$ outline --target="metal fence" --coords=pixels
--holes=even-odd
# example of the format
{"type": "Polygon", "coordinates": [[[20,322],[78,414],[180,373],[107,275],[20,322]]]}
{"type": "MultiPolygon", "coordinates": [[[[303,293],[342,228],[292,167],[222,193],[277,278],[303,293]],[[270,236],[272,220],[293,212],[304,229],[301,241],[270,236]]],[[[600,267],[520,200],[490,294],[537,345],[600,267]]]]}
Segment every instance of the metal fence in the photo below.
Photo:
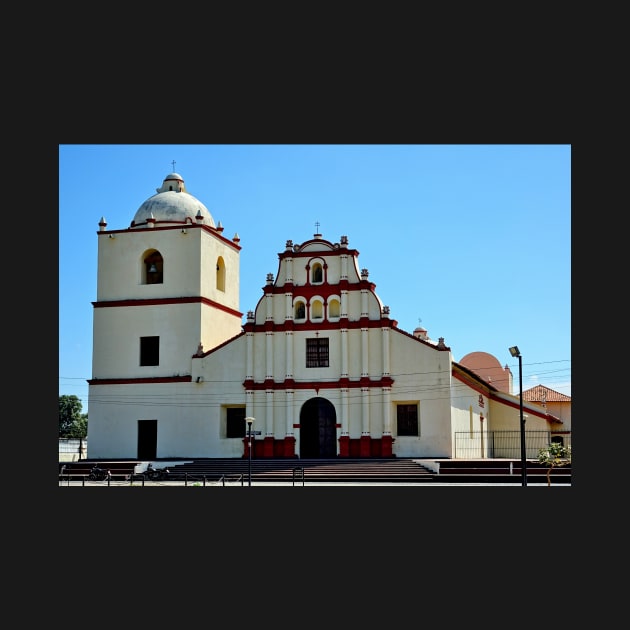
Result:
{"type": "Polygon", "coordinates": [[[87,457],[87,438],[59,438],[59,462],[71,462],[80,460],[87,457]]]}
{"type": "Polygon", "coordinates": [[[244,486],[246,476],[242,474],[234,475],[223,475],[218,478],[210,478],[204,475],[192,475],[187,473],[175,475],[171,473],[166,479],[151,479],[144,473],[134,473],[126,476],[112,475],[103,479],[91,479],[89,474],[69,474],[62,470],[58,477],[60,486],[113,486],[117,487],[124,486],[155,486],[174,485],[178,482],[185,486],[216,486],[237,485],[244,486]]]}
{"type": "MultiPolygon", "coordinates": [[[[520,459],[521,431],[464,431],[455,433],[455,447],[454,458],[464,459],[471,458],[503,458],[520,459]]],[[[565,448],[571,446],[571,435],[567,434],[560,437],[553,436],[551,431],[525,431],[526,459],[537,459],[539,450],[547,447],[553,441],[560,439],[565,448]]]]}

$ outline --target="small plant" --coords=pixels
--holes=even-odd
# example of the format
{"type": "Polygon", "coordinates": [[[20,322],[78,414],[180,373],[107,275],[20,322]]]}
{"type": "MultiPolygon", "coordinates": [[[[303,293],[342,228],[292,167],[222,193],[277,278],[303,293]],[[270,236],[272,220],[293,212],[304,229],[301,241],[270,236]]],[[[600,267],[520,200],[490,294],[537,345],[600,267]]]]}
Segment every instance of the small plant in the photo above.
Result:
{"type": "Polygon", "coordinates": [[[547,447],[539,449],[538,457],[538,461],[548,467],[547,474],[547,483],[549,487],[551,484],[551,478],[550,476],[553,468],[567,465],[571,463],[571,446],[566,447],[557,442],[552,442],[547,447]]]}

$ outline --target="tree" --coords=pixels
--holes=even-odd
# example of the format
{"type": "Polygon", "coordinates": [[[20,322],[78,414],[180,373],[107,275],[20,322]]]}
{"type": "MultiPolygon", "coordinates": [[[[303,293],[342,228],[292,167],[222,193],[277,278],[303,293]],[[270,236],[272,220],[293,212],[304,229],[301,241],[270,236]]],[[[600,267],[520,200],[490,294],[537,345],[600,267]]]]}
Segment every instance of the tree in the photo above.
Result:
{"type": "Polygon", "coordinates": [[[548,467],[547,474],[547,482],[549,487],[551,484],[551,480],[550,476],[553,468],[567,465],[571,463],[571,446],[566,447],[558,442],[552,442],[547,447],[539,449],[538,457],[538,461],[548,467]]]}
{"type": "Polygon", "coordinates": [[[64,395],[59,397],[59,438],[85,438],[87,435],[87,414],[82,414],[82,404],[78,397],[74,395],[64,395]]]}

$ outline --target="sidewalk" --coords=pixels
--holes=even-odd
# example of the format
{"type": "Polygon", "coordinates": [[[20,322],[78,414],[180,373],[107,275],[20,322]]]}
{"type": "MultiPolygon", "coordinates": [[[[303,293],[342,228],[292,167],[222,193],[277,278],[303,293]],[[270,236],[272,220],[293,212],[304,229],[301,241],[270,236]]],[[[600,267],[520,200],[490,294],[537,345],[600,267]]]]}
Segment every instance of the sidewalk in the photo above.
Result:
{"type": "MultiPolygon", "coordinates": [[[[289,487],[302,488],[326,486],[327,487],[419,487],[472,486],[476,487],[483,486],[521,487],[521,481],[519,477],[513,482],[508,483],[496,482],[441,482],[431,481],[414,483],[398,482],[389,483],[377,482],[362,482],[358,483],[346,482],[314,482],[305,481],[304,486],[301,482],[274,482],[252,481],[251,487],[289,487]]],[[[249,488],[247,481],[243,483],[230,481],[225,483],[214,481],[199,482],[169,481],[147,481],[143,482],[137,480],[132,483],[128,481],[113,481],[109,482],[105,481],[83,481],[77,480],[67,481],[59,482],[59,487],[145,487],[202,487],[249,488]]],[[[547,482],[544,478],[536,481],[528,480],[528,487],[547,487],[547,482]]],[[[552,487],[571,487],[570,483],[552,483],[552,487]]]]}

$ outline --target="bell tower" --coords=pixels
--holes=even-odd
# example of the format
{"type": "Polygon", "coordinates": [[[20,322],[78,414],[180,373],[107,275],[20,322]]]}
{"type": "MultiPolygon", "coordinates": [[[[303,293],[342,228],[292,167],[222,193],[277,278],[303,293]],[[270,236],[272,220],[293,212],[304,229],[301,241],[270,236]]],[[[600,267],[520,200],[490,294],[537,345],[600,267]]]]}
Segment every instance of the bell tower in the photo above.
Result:
{"type": "Polygon", "coordinates": [[[104,216],[99,223],[98,246],[97,299],[94,303],[92,381],[102,380],[117,383],[190,380],[192,355],[211,349],[241,332],[241,314],[239,310],[240,247],[238,233],[230,240],[224,237],[222,224],[216,225],[206,206],[188,192],[180,174],[169,173],[154,194],[140,206],[128,228],[108,230],[104,216]]]}

